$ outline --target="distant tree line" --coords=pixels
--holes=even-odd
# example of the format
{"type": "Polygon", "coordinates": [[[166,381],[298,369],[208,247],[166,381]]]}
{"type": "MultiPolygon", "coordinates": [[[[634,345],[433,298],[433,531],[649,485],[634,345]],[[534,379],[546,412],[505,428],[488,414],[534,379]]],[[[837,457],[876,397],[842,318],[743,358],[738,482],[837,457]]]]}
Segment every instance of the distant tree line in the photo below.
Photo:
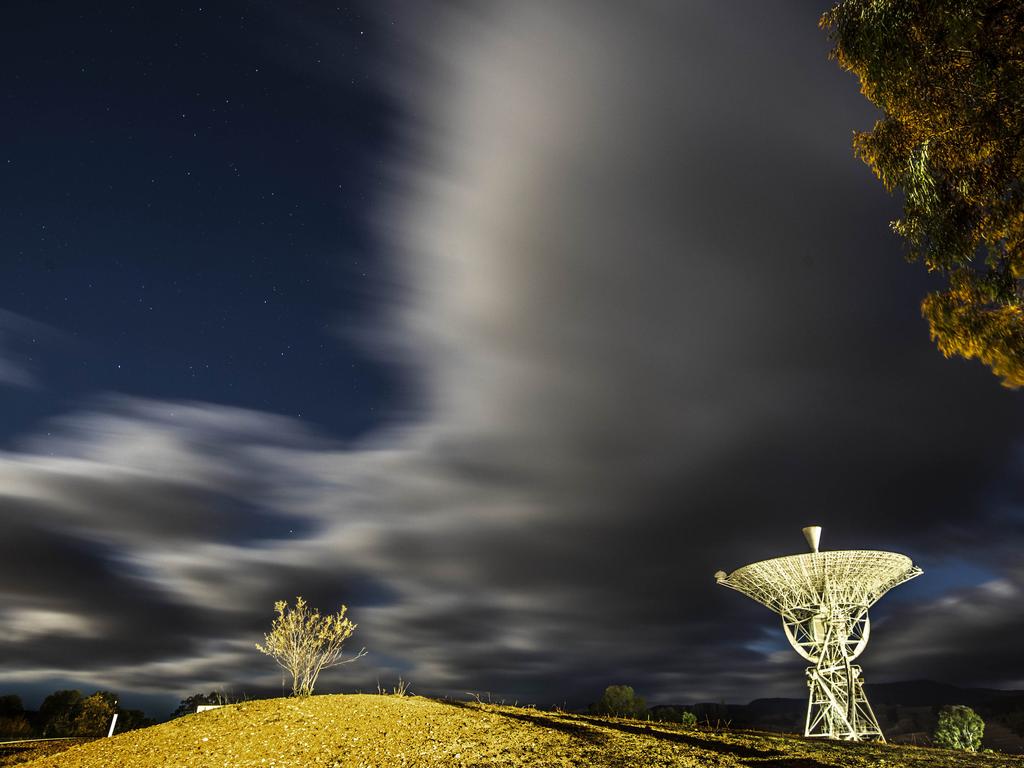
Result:
{"type": "Polygon", "coordinates": [[[680,707],[659,706],[648,709],[645,700],[636,694],[631,686],[623,685],[611,685],[606,688],[600,700],[590,706],[590,713],[597,715],[652,720],[689,726],[697,725],[697,717],[691,710],[680,707]]]}
{"type": "Polygon", "coordinates": [[[23,739],[38,737],[103,736],[107,733],[114,714],[118,714],[117,733],[155,724],[141,710],[120,708],[117,703],[117,695],[108,691],[97,691],[86,697],[79,690],[57,690],[45,698],[37,711],[25,710],[20,697],[12,694],[0,696],[0,737],[6,740],[23,739]]]}
{"type": "MultiPolygon", "coordinates": [[[[784,731],[795,731],[798,724],[786,702],[782,702],[784,709],[760,709],[755,712],[749,707],[707,703],[688,706],[670,706],[660,705],[648,708],[645,700],[629,685],[611,685],[605,689],[600,699],[589,706],[589,713],[599,716],[626,718],[677,724],[689,727],[700,725],[717,729],[733,727],[735,716],[740,716],[739,727],[753,727],[784,731]]],[[[975,752],[980,750],[985,727],[984,719],[970,707],[963,705],[937,706],[933,707],[934,729],[927,732],[926,741],[937,747],[975,752]]],[[[1024,739],[1024,697],[1007,696],[1000,699],[1001,712],[993,717],[1024,739]]],[[[901,707],[891,705],[884,713],[891,729],[901,720],[901,707]]],[[[926,729],[917,708],[911,707],[910,719],[917,730],[926,729]]]]}
{"type": "Polygon", "coordinates": [[[180,701],[179,705],[170,715],[169,719],[174,719],[186,715],[196,713],[199,706],[223,706],[245,700],[245,696],[239,697],[231,696],[223,691],[211,691],[207,693],[198,693],[192,694],[180,701]]]}

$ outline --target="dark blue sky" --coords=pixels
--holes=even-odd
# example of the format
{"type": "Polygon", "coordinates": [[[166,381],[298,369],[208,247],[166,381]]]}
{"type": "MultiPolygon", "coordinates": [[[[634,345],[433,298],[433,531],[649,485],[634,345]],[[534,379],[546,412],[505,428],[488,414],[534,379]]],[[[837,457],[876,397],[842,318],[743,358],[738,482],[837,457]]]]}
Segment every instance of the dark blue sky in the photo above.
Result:
{"type": "Polygon", "coordinates": [[[11,339],[46,386],[6,393],[0,409],[0,432],[5,438],[99,391],[119,391],[148,397],[208,400],[302,417],[342,437],[361,433],[397,395],[394,377],[366,357],[351,333],[383,281],[381,259],[368,226],[368,210],[381,185],[380,164],[391,126],[379,88],[368,86],[367,64],[386,29],[344,6],[335,11],[331,50],[281,34],[280,20],[265,4],[229,2],[208,6],[34,3],[6,10],[1,42],[0,203],[3,279],[0,283],[0,306],[51,328],[11,339]],[[314,76],[325,57],[333,68],[329,76],[314,76]]]}

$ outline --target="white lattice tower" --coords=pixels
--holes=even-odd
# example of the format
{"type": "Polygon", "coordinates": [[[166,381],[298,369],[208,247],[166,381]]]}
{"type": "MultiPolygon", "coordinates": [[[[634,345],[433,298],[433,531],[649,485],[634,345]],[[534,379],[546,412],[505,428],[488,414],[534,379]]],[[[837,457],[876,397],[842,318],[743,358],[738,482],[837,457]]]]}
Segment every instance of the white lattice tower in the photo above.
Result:
{"type": "Polygon", "coordinates": [[[923,573],[904,555],[890,552],[859,550],[819,552],[820,527],[812,526],[803,530],[813,552],[752,563],[729,574],[721,571],[715,575],[718,583],[743,593],[780,615],[786,637],[797,652],[813,665],[806,669],[809,694],[805,736],[857,741],[884,738],[864,693],[861,668],[852,663],[863,651],[870,636],[869,608],[891,589],[923,573]]]}

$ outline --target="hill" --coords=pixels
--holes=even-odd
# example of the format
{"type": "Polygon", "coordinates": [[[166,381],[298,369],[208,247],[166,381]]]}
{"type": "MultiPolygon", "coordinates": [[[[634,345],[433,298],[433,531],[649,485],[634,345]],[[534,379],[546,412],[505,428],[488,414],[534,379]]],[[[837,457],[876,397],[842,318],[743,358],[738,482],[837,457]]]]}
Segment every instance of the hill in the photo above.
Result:
{"type": "Polygon", "coordinates": [[[587,766],[604,767],[647,766],[743,768],[864,768],[884,765],[888,768],[965,768],[969,766],[1024,768],[1024,759],[999,755],[978,755],[903,746],[830,743],[762,732],[690,730],[675,726],[503,706],[374,695],[327,695],[298,699],[277,699],[246,702],[78,746],[63,753],[22,764],[26,768],[155,768],[166,765],[178,768],[322,767],[457,766],[587,766]]]}

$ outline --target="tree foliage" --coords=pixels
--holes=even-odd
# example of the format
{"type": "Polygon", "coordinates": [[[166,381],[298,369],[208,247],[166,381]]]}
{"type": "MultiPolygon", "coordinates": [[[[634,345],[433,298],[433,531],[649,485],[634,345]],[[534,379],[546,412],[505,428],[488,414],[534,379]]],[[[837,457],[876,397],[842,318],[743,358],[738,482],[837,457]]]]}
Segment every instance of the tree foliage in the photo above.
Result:
{"type": "Polygon", "coordinates": [[[12,695],[0,696],[0,737],[7,739],[25,738],[32,735],[32,728],[25,715],[20,696],[12,695]]]}
{"type": "Polygon", "coordinates": [[[644,699],[636,695],[632,687],[625,685],[611,685],[606,688],[600,700],[591,707],[591,711],[598,714],[620,717],[640,717],[646,714],[647,707],[644,699]]]}
{"type": "Polygon", "coordinates": [[[229,703],[229,698],[224,692],[218,691],[212,691],[208,693],[196,693],[191,695],[180,701],[179,706],[170,714],[170,719],[172,719],[186,715],[195,713],[199,705],[223,705],[229,703]]]}
{"type": "Polygon", "coordinates": [[[156,721],[146,716],[143,710],[135,709],[125,709],[117,707],[118,718],[116,728],[116,733],[121,733],[132,730],[148,727],[154,725],[156,721]]]}
{"type": "Polygon", "coordinates": [[[76,708],[72,725],[72,731],[75,735],[84,736],[99,736],[106,735],[113,717],[117,710],[116,698],[113,693],[97,691],[91,695],[80,700],[76,708]]]}
{"type": "Polygon", "coordinates": [[[0,738],[7,740],[15,740],[28,738],[34,735],[33,729],[27,718],[23,715],[18,715],[14,716],[0,716],[0,738]]]}
{"type": "Polygon", "coordinates": [[[689,710],[675,707],[659,707],[651,712],[652,718],[662,722],[680,724],[687,727],[694,727],[697,723],[697,718],[694,712],[689,710]]]}
{"type": "Polygon", "coordinates": [[[984,720],[969,707],[957,705],[944,706],[939,714],[936,728],[933,737],[933,743],[937,746],[974,752],[980,747],[985,725],[984,720]]]}
{"type": "Polygon", "coordinates": [[[117,695],[106,691],[97,691],[85,698],[79,690],[57,690],[45,698],[40,706],[38,724],[43,736],[49,737],[72,736],[100,736],[106,734],[114,713],[118,714],[117,731],[122,732],[151,725],[155,722],[146,717],[143,711],[122,709],[117,704],[117,695]]]}
{"type": "Polygon", "coordinates": [[[347,606],[342,605],[338,613],[322,617],[318,610],[311,609],[303,598],[299,596],[293,609],[289,608],[286,601],[279,601],[274,605],[277,615],[272,624],[271,632],[265,635],[265,644],[255,646],[261,652],[274,658],[277,663],[293,677],[292,694],[298,696],[311,695],[319,675],[325,669],[354,661],[366,654],[364,648],[356,656],[345,659],[341,657],[344,643],[358,626],[346,617],[347,606]]]}
{"type": "Polygon", "coordinates": [[[0,717],[15,717],[23,715],[24,711],[22,701],[19,696],[12,694],[0,696],[0,717]]]}
{"type": "Polygon", "coordinates": [[[81,693],[77,690],[63,689],[50,694],[44,699],[40,706],[39,715],[42,726],[43,735],[47,737],[60,737],[74,735],[74,721],[77,714],[78,707],[82,699],[81,693]]]}
{"type": "Polygon", "coordinates": [[[1010,0],[842,0],[819,20],[834,44],[832,54],[841,66],[859,76],[862,93],[885,114],[869,132],[855,132],[854,149],[890,192],[898,187],[904,194],[904,215],[891,226],[909,245],[909,258],[948,278],[946,287],[927,295],[921,307],[937,346],[945,355],[979,359],[1012,388],[1024,385],[1024,2],[1010,0]]]}

